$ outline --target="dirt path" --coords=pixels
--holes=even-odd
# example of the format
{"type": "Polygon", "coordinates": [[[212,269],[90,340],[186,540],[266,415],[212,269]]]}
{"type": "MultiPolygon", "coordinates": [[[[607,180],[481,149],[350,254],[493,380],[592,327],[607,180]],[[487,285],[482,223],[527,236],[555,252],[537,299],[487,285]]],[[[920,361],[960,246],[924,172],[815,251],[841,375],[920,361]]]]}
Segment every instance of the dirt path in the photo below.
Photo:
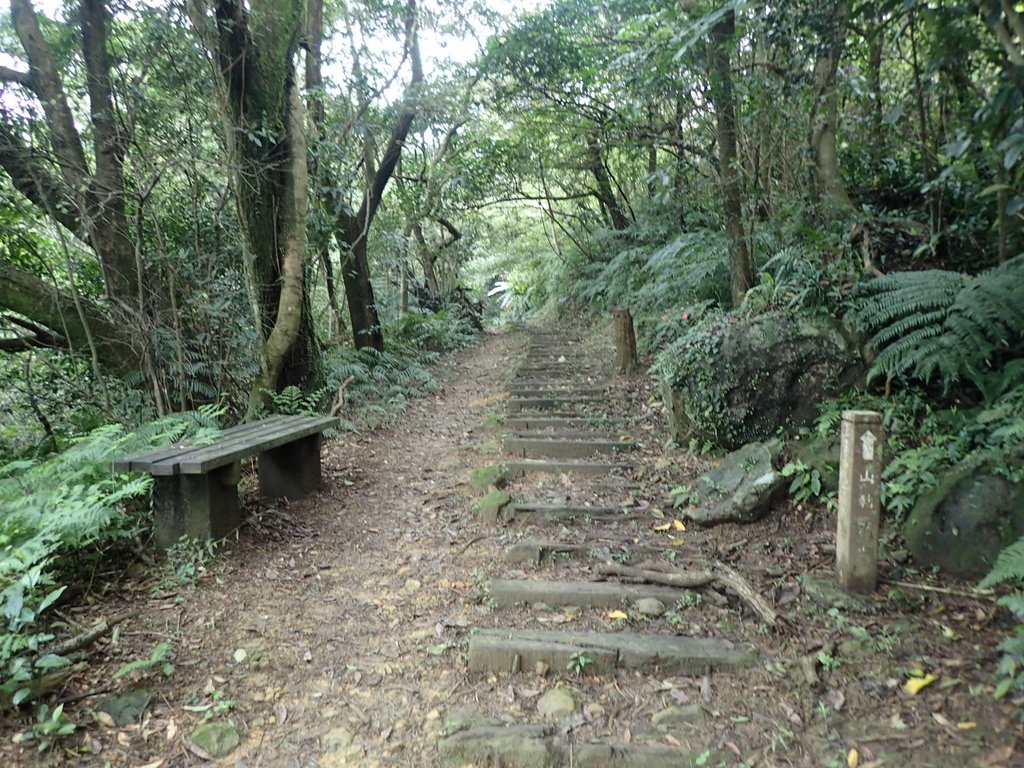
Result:
{"type": "MultiPolygon", "coordinates": [[[[614,470],[588,479],[557,473],[529,474],[511,483],[515,500],[586,508],[577,516],[496,526],[481,519],[473,508],[484,492],[468,483],[473,468],[505,461],[495,420],[504,410],[511,374],[525,360],[532,335],[518,331],[489,336],[446,366],[435,396],[411,403],[399,427],[328,443],[324,460],[325,488],[318,496],[274,509],[253,499],[260,514],[213,561],[179,559],[180,584],[165,569],[134,572],[102,604],[81,606],[70,614],[83,623],[128,609],[142,612],[94,653],[91,666],[75,679],[69,714],[84,726],[65,749],[43,752],[12,743],[13,725],[0,734],[0,765],[142,766],[168,768],[217,764],[246,767],[439,766],[451,734],[495,733],[504,766],[847,765],[853,750],[860,766],[1015,765],[1020,730],[1012,707],[992,703],[993,613],[976,601],[933,592],[888,592],[869,616],[829,612],[802,595],[800,575],[828,563],[835,520],[786,508],[754,526],[678,531],[666,492],[705,464],[682,452],[667,452],[658,396],[647,380],[611,378],[602,344],[573,344],[575,383],[611,382],[593,427],[601,436],[633,444],[631,471],[614,470]],[[685,673],[666,662],[647,671],[599,669],[603,656],[523,666],[520,674],[467,671],[467,664],[491,664],[469,641],[474,628],[498,633],[645,634],[671,643],[686,635],[757,656],[752,667],[714,671],[710,661],[685,673]],[[683,596],[660,618],[641,615],[628,604],[629,620],[583,602],[581,583],[593,583],[600,563],[633,561],[655,557],[664,567],[689,558],[727,559],[785,614],[791,633],[772,633],[726,589],[683,596]],[[121,727],[93,709],[106,696],[138,687],[153,695],[142,717],[121,727]],[[496,578],[513,585],[545,579],[581,596],[500,606],[496,578]],[[209,760],[191,738],[197,726],[222,723],[238,746],[221,761],[209,760]],[[175,672],[163,678],[159,663],[111,680],[123,664],[145,657],[166,642],[175,672]],[[918,697],[901,690],[906,673],[921,666],[940,680],[918,697]],[[572,715],[554,721],[538,712],[550,692],[568,693],[572,715]],[[509,547],[530,552],[538,539],[556,546],[542,562],[508,562],[509,547]]],[[[448,751],[447,765],[475,764],[458,758],[448,751]]]]}

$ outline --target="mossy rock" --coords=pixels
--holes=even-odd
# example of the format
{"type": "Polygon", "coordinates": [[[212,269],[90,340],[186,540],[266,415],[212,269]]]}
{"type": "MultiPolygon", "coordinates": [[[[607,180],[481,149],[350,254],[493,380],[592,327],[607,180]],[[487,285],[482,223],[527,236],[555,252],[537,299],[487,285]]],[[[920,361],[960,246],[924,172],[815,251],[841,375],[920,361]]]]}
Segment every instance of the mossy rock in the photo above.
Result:
{"type": "Polygon", "coordinates": [[[474,506],[477,513],[481,521],[494,523],[498,521],[502,511],[511,501],[511,496],[507,491],[501,490],[496,490],[489,493],[477,501],[474,506]]]}
{"type": "Polygon", "coordinates": [[[776,436],[779,428],[810,423],[816,417],[818,403],[847,389],[865,375],[860,355],[837,320],[823,315],[771,312],[754,316],[726,315],[710,326],[693,331],[672,349],[679,356],[664,393],[673,439],[682,446],[693,440],[728,450],[776,436]]]}
{"type": "Polygon", "coordinates": [[[472,485],[479,490],[484,491],[492,487],[501,489],[506,483],[506,468],[502,465],[487,465],[475,469],[471,471],[469,480],[472,485]]]}
{"type": "Polygon", "coordinates": [[[936,487],[921,496],[911,513],[904,528],[904,536],[909,550],[919,565],[937,567],[948,574],[967,579],[979,579],[990,571],[1000,551],[1024,535],[1024,484],[1012,482],[995,471],[1002,460],[998,455],[987,455],[960,464],[941,478],[936,487]]]}

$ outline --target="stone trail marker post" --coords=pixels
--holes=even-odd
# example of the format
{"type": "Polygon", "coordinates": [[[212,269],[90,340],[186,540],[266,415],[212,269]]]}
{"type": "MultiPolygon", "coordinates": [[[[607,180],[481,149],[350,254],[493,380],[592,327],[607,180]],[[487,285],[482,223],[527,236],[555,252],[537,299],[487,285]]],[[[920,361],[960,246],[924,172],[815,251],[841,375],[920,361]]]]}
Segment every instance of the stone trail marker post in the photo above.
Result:
{"type": "Polygon", "coordinates": [[[839,585],[850,592],[873,592],[877,584],[878,538],[883,438],[881,416],[878,412],[847,410],[842,413],[841,434],[838,518],[837,533],[837,573],[839,585]]]}

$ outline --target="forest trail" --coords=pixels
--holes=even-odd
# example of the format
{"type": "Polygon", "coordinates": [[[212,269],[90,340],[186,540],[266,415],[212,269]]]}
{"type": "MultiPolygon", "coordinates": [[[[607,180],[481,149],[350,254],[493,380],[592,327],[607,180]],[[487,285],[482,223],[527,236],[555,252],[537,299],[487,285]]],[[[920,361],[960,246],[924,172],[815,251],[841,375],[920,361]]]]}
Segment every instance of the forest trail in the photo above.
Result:
{"type": "MultiPolygon", "coordinates": [[[[614,376],[609,336],[518,330],[490,335],[446,364],[434,396],[410,403],[399,426],[326,443],[323,490],[313,498],[274,507],[247,494],[254,517],[210,563],[179,559],[179,572],[199,576],[175,584],[166,571],[131,574],[103,611],[138,610],[142,613],[101,649],[80,685],[89,708],[111,693],[141,687],[153,695],[141,720],[121,727],[104,717],[79,732],[81,750],[74,758],[17,751],[3,765],[230,766],[280,768],[323,766],[532,766],[847,765],[853,749],[860,766],[1013,765],[1018,730],[1010,718],[983,695],[970,695],[971,675],[990,660],[981,644],[936,651],[933,628],[921,629],[940,603],[918,603],[897,615],[830,614],[803,598],[796,576],[828,562],[833,521],[782,514],[749,526],[686,531],[666,499],[669,488],[707,464],[680,450],[668,452],[659,396],[646,376],[614,376]],[[771,632],[733,591],[616,585],[600,569],[642,562],[663,568],[706,559],[727,561],[789,619],[789,632],[771,632]],[[900,665],[923,657],[963,683],[929,698],[906,696],[894,676],[900,665]],[[160,641],[170,641],[174,674],[162,679],[155,665],[110,682],[114,670],[148,655],[160,641]],[[216,762],[192,738],[208,723],[224,725],[219,738],[238,747],[216,762]],[[481,470],[501,465],[509,484],[481,470]],[[561,467],[540,466],[546,454],[561,467]]],[[[968,636],[978,604],[942,598],[942,620],[968,636]]],[[[84,606],[82,622],[98,609],[84,606]]]]}

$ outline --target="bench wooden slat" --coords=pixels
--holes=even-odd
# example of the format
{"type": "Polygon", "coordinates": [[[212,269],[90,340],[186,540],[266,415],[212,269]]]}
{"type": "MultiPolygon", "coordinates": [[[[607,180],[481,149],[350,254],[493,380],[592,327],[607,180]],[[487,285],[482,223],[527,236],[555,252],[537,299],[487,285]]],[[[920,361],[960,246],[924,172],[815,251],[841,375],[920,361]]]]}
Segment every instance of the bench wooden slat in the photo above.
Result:
{"type": "MultiPolygon", "coordinates": [[[[120,458],[111,462],[111,469],[115,472],[149,472],[151,464],[169,459],[181,454],[190,453],[201,447],[193,443],[177,443],[170,445],[120,458]]],[[[288,416],[276,415],[260,421],[243,424],[227,429],[215,435],[213,439],[214,443],[230,440],[262,429],[289,418],[288,416]]]]}
{"type": "Polygon", "coordinates": [[[270,425],[269,429],[260,430],[253,434],[244,434],[227,441],[221,441],[212,445],[197,447],[193,450],[159,462],[152,463],[148,469],[154,476],[164,476],[178,474],[205,474],[211,470],[231,463],[245,457],[269,450],[320,432],[337,424],[339,419],[335,417],[290,417],[287,421],[270,425]]]}

